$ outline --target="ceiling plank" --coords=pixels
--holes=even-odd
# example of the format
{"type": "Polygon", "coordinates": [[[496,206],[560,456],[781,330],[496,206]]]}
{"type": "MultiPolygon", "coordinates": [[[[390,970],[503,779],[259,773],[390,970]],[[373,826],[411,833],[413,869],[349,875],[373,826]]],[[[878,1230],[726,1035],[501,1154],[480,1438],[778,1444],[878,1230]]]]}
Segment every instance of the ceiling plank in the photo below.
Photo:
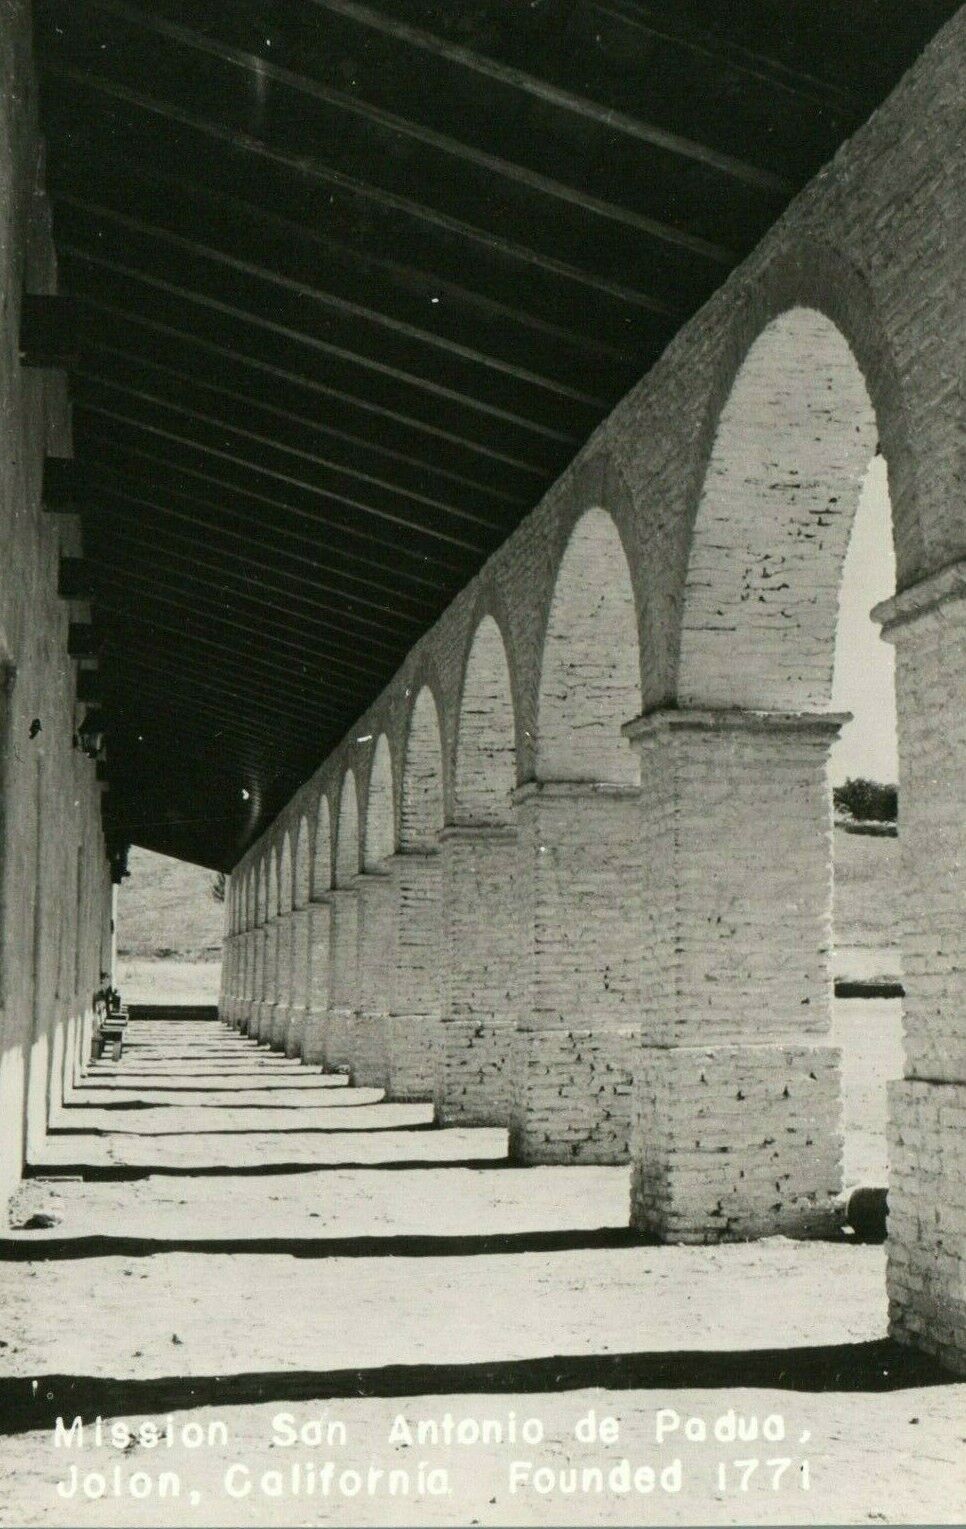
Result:
{"type": "Polygon", "coordinates": [[[549,80],[485,56],[385,14],[356,0],[311,0],[317,8],[347,18],[361,26],[379,31],[390,37],[491,80],[507,86],[567,112],[575,114],[632,139],[701,165],[757,188],[787,196],[796,189],[790,181],[759,165],[725,154],[708,145],[665,130],[659,126],[559,86],[549,80]]]}

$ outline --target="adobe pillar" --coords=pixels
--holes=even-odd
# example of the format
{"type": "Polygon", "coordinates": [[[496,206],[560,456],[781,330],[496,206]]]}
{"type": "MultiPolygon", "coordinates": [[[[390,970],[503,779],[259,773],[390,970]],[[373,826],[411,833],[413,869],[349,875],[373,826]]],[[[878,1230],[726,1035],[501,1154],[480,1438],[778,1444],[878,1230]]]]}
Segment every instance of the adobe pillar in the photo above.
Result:
{"type": "Polygon", "coordinates": [[[440,964],[443,954],[440,933],[441,905],[441,864],[438,850],[401,850],[398,855],[398,932],[395,991],[389,1029],[388,1081],[390,1098],[401,1101],[431,1101],[434,1096],[436,1067],[441,1048],[441,989],[440,964]]]}
{"type": "Polygon", "coordinates": [[[250,996],[247,1008],[245,1031],[252,1038],[257,1038],[264,977],[266,934],[265,926],[258,926],[252,930],[252,951],[253,955],[251,975],[250,996]]]}
{"type": "Polygon", "coordinates": [[[246,1028],[248,1007],[251,988],[251,966],[253,958],[253,931],[247,930],[239,935],[240,954],[238,980],[238,997],[236,1003],[234,1025],[239,1031],[244,1032],[246,1028]]]}
{"type": "Polygon", "coordinates": [[[278,936],[275,999],[271,1020],[270,1044],[273,1050],[284,1050],[291,1010],[292,996],[291,992],[293,932],[292,914],[290,910],[278,917],[278,936]]]}
{"type": "Polygon", "coordinates": [[[329,1069],[351,1070],[355,1011],[358,1000],[358,936],[359,898],[354,886],[335,888],[330,892],[331,922],[329,1001],[326,1030],[325,1066],[329,1069]]]}
{"type": "Polygon", "coordinates": [[[225,935],[222,942],[222,958],[220,972],[218,1007],[219,1018],[225,1023],[230,1022],[231,988],[233,977],[232,969],[234,958],[234,937],[230,935],[225,935]]]}
{"type": "Polygon", "coordinates": [[[329,998],[331,927],[331,893],[310,904],[307,913],[308,964],[307,1009],[301,1049],[302,1061],[307,1064],[320,1065],[324,1062],[329,998]]]}
{"type": "Polygon", "coordinates": [[[891,1333],[898,1341],[928,1350],[955,1371],[966,1373],[966,1023],[966,562],[961,562],[877,607],[873,613],[896,650],[896,695],[898,716],[905,1058],[903,1080],[890,1084],[889,1156],[890,1160],[887,1281],[891,1333]]]}
{"type": "Polygon", "coordinates": [[[266,1043],[271,1041],[273,1012],[277,997],[279,920],[276,914],[265,922],[265,934],[263,983],[259,1013],[257,1034],[259,1042],[266,1043]]]}
{"type": "Polygon", "coordinates": [[[363,1086],[386,1088],[388,1084],[389,1024],[395,973],[397,936],[397,879],[394,859],[374,870],[365,872],[358,880],[358,1004],[353,1042],[352,1075],[354,1083],[363,1086]]]}
{"type": "Polygon", "coordinates": [[[510,1112],[511,1052],[521,984],[520,854],[517,831],[511,826],[456,825],[445,828],[441,837],[442,903],[446,925],[447,955],[442,1010],[442,1044],[436,1076],[436,1111],[441,1124],[508,1126],[510,1112]]]}
{"type": "Polygon", "coordinates": [[[255,1004],[260,991],[261,951],[263,944],[260,927],[248,931],[248,967],[245,978],[245,1007],[242,1012],[242,1030],[245,1035],[255,1035],[255,1004]]]}
{"type": "Polygon", "coordinates": [[[668,1241],[704,1242],[775,1235],[822,1235],[836,1225],[835,1200],[841,1186],[840,1057],[829,1041],[831,1025],[832,803],[827,778],[828,753],[844,718],[827,714],[665,709],[644,716],[623,729],[640,753],[645,890],[643,910],[642,1050],[637,1054],[631,1224],[668,1241]]]}
{"type": "Polygon", "coordinates": [[[291,917],[291,953],[289,987],[290,1000],[288,1022],[284,1038],[284,1052],[287,1057],[301,1057],[308,1008],[309,914],[307,909],[293,910],[291,917]]]}
{"type": "Polygon", "coordinates": [[[639,852],[638,791],[636,786],[561,781],[529,783],[515,793],[529,949],[523,947],[521,1007],[514,1048],[510,1146],[514,1160],[527,1163],[625,1163],[629,1155],[632,1068],[640,1033],[639,852]]]}

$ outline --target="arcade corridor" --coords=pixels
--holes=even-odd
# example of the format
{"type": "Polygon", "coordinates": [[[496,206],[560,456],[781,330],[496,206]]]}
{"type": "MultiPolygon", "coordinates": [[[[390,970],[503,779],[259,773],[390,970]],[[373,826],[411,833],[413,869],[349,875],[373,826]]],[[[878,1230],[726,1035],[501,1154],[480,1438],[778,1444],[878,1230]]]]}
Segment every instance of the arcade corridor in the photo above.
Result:
{"type": "Polygon", "coordinates": [[[963,449],[966,8],[953,0],[458,0],[3,0],[0,13],[0,1193],[10,1215],[0,1243],[0,1522],[24,1525],[441,1524],[961,1520],[966,1336],[966,548],[963,449]],[[194,950],[221,979],[211,1007],[133,1005],[120,1055],[117,915],[131,848],[191,863],[224,919],[194,950]],[[844,573],[870,474],[884,506],[874,559],[888,572],[860,615],[894,652],[895,762],[847,823],[830,768],[851,721],[837,689],[844,573]],[[873,925],[888,924],[888,965],[865,969],[876,996],[853,1032],[837,1005],[848,864],[873,925]],[[500,1418],[497,1438],[408,1436],[408,1413],[500,1418]],[[97,1424],[172,1416],[159,1440],[97,1424]],[[184,1478],[176,1513],[161,1500],[162,1459],[184,1478]],[[884,896],[867,877],[874,841],[887,852],[884,896]],[[737,1479],[742,1447],[782,1447],[737,1479]],[[299,1441],[326,1476],[296,1484],[299,1441]],[[868,1214],[842,1226],[856,1184],[868,1214]]]}

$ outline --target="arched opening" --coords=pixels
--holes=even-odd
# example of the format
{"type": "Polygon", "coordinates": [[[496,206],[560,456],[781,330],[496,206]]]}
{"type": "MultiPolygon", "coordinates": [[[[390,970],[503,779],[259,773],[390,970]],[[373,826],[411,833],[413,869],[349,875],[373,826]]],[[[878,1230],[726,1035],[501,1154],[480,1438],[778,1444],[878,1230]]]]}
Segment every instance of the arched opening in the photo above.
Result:
{"type": "Polygon", "coordinates": [[[372,762],[367,803],[364,857],[364,868],[368,871],[375,870],[395,852],[395,821],[392,765],[387,737],[383,733],[377,743],[372,762]]]}
{"type": "Polygon", "coordinates": [[[341,790],[337,827],[335,885],[339,888],[349,887],[360,872],[359,847],[359,822],[358,799],[354,772],[346,771],[341,790]]]}
{"type": "Polygon", "coordinates": [[[842,1183],[841,1060],[832,1030],[832,806],[827,764],[843,719],[833,711],[833,677],[840,582],[856,510],[878,437],[875,413],[861,369],[845,336],[824,313],[798,306],[773,319],[750,346],[720,414],[693,529],[682,611],[676,707],[635,730],[645,768],[644,797],[650,805],[647,857],[658,868],[656,896],[646,924],[645,1059],[633,1192],[635,1222],[671,1235],[757,1236],[777,1232],[810,1234],[836,1224],[842,1183]],[[711,1131],[695,1133],[675,1102],[686,1099],[696,1047],[714,1040],[721,1054],[702,1076],[709,1102],[730,1125],[727,1157],[711,1131]],[[675,1139],[690,1134],[692,1150],[708,1164],[705,1196],[691,1194],[674,1161],[675,1139]],[[774,1193],[770,1204],[756,1201],[755,1183],[769,1177],[774,1193]]]}
{"type": "Polygon", "coordinates": [[[278,855],[278,921],[274,933],[274,981],[269,998],[273,1006],[269,1041],[274,1049],[284,1049],[292,1002],[293,956],[293,927],[292,914],[294,890],[292,841],[290,831],[285,829],[278,855]]]}
{"type": "Polygon", "coordinates": [[[840,574],[864,477],[876,448],[877,426],[866,384],[847,340],[829,318],[810,308],[793,308],[770,323],[750,348],[721,413],[694,526],[685,590],[677,692],[680,707],[729,707],[790,712],[826,709],[830,702],[840,574]]]}
{"type": "Polygon", "coordinates": [[[307,906],[311,895],[311,841],[308,819],[303,815],[300,819],[297,832],[295,858],[294,903],[295,908],[301,910],[307,906]]]}
{"type": "Polygon", "coordinates": [[[545,638],[539,695],[537,754],[537,778],[544,781],[594,781],[633,785],[638,779],[637,759],[620,731],[623,725],[640,713],[641,703],[639,640],[633,589],[626,555],[614,520],[601,508],[588,510],[576,524],[558,570],[545,638]]]}
{"type": "Polygon", "coordinates": [[[440,923],[442,915],[442,884],[438,850],[444,811],[443,767],[440,725],[435,700],[427,685],[418,694],[411,712],[402,768],[398,892],[397,957],[388,1046],[388,1085],[391,1096],[401,1100],[428,1100],[433,1097],[441,1038],[440,923]]]}
{"type": "Polygon", "coordinates": [[[466,667],[459,711],[454,784],[455,821],[467,824],[506,824],[512,819],[512,793],[516,783],[516,748],[514,709],[508,661],[502,635],[492,615],[482,619],[475,633],[466,667]]]}
{"type": "Polygon", "coordinates": [[[441,734],[435,698],[427,685],[420,690],[413,707],[405,753],[402,777],[400,843],[406,849],[434,849],[443,823],[444,802],[441,734]]]}
{"type": "Polygon", "coordinates": [[[283,837],[279,858],[278,911],[280,915],[288,914],[292,910],[293,888],[293,864],[292,847],[290,834],[287,830],[283,837]]]}
{"type": "Polygon", "coordinates": [[[522,1162],[622,1163],[629,1159],[632,1071],[639,1042],[640,946],[639,763],[621,728],[641,712],[639,636],[630,570],[616,525],[606,510],[592,507],[576,523],[560,564],[549,613],[540,678],[535,781],[520,794],[518,813],[528,886],[522,902],[529,919],[524,954],[529,969],[519,1018],[511,1125],[511,1151],[522,1162]]]}
{"type": "Polygon", "coordinates": [[[353,1019],[358,1003],[358,895],[356,885],[360,872],[359,806],[355,774],[350,768],[344,775],[340,795],[336,835],[335,876],[332,904],[330,945],[331,955],[329,1008],[326,1042],[326,1060],[329,1066],[351,1069],[353,1063],[354,1031],[353,1019]]]}
{"type": "Polygon", "coordinates": [[[516,781],[515,725],[509,668],[503,638],[493,617],[484,615],[473,637],[461,692],[456,745],[453,824],[444,831],[442,849],[443,914],[446,921],[446,946],[443,1048],[436,1081],[437,1116],[443,1124],[506,1125],[509,1119],[511,1054],[520,980],[520,865],[512,796],[516,781]]]}
{"type": "Polygon", "coordinates": [[[831,698],[835,712],[852,714],[830,752],[829,775],[834,801],[833,872],[834,876],[832,969],[835,985],[833,1036],[842,1049],[845,1187],[888,1185],[887,1084],[902,1075],[902,971],[899,918],[898,762],[894,648],[884,640],[870,610],[895,592],[895,557],[886,462],[879,454],[872,461],[862,487],[842,572],[831,698]]]}
{"type": "Polygon", "coordinates": [[[329,897],[332,885],[332,852],[330,811],[328,797],[321,793],[318,803],[315,824],[311,874],[312,900],[307,935],[306,1014],[301,1043],[301,1058],[307,1063],[320,1063],[324,1060],[330,990],[331,956],[331,908],[329,897]]]}
{"type": "Polygon", "coordinates": [[[312,898],[319,897],[330,890],[332,883],[331,821],[328,797],[323,795],[319,799],[316,821],[314,850],[312,862],[312,898]]]}
{"type": "Polygon", "coordinates": [[[361,1086],[385,1087],[388,1080],[388,1055],[391,996],[394,983],[397,922],[394,797],[392,767],[388,741],[384,733],[378,739],[371,762],[367,796],[363,854],[364,875],[359,882],[358,931],[358,988],[352,1074],[354,1081],[361,1086]]]}

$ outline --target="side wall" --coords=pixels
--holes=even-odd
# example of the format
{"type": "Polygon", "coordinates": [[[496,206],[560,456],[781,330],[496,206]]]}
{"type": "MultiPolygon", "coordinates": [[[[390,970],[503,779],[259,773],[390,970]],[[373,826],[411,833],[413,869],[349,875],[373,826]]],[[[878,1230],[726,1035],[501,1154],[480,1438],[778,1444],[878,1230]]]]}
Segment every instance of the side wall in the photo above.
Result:
{"type": "Polygon", "coordinates": [[[22,367],[19,352],[21,294],[55,290],[48,210],[42,192],[41,151],[36,132],[28,5],[6,1],[0,8],[0,418],[0,545],[4,549],[0,576],[0,906],[0,1200],[15,1188],[28,1144],[37,1147],[80,1054],[82,1029],[110,938],[110,883],[101,830],[100,795],[93,763],[75,746],[75,665],[67,656],[68,606],[56,595],[61,539],[77,535],[76,527],[41,511],[43,456],[70,454],[69,410],[63,374],[22,367]]]}

